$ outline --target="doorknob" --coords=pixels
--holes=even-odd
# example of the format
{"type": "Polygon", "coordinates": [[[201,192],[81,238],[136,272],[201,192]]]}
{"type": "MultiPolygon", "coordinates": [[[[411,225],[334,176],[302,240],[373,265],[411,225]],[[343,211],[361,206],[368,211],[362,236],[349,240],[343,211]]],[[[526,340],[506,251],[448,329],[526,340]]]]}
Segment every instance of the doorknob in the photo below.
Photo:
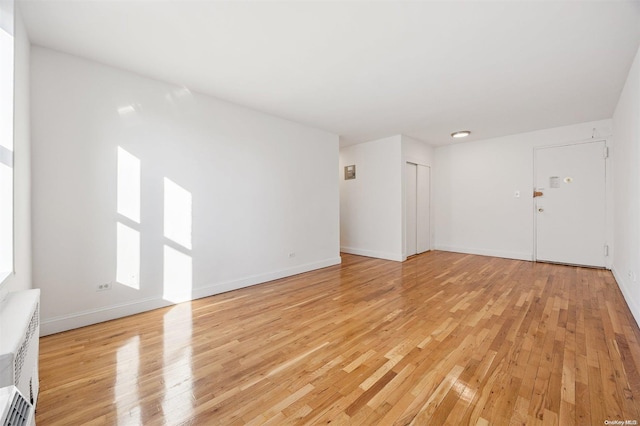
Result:
{"type": "Polygon", "coordinates": [[[538,212],[544,212],[544,208],[538,208],[538,212]]]}

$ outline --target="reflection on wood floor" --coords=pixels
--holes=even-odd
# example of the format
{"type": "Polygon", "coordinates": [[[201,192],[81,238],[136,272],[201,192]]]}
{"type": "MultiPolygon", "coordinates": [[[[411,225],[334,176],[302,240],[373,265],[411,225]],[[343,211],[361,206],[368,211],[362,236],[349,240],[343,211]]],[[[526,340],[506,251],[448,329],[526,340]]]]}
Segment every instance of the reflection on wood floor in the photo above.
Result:
{"type": "Polygon", "coordinates": [[[297,424],[418,425],[516,424],[603,425],[606,420],[640,420],[640,333],[609,271],[432,251],[401,263],[343,254],[344,264],[147,313],[41,338],[41,389],[37,413],[38,425],[122,424],[127,425],[297,424]]]}

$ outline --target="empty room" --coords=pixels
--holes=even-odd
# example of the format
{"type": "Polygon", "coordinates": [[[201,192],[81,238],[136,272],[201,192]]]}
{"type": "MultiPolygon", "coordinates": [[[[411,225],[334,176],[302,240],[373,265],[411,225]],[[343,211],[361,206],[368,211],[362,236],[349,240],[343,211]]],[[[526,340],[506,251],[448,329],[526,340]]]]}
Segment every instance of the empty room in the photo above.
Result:
{"type": "Polygon", "coordinates": [[[0,425],[315,425],[634,425],[640,417],[640,1],[392,1],[0,0],[0,425]]]}

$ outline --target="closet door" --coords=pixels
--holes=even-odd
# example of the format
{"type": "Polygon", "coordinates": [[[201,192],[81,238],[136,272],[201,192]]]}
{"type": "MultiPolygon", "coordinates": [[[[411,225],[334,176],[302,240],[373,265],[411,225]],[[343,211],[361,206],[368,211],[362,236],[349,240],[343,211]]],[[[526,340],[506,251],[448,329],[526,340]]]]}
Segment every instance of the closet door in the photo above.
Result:
{"type": "Polygon", "coordinates": [[[417,165],[416,204],[416,225],[417,254],[430,250],[430,168],[423,165],[417,165]]]}
{"type": "Polygon", "coordinates": [[[417,254],[417,231],[418,227],[417,212],[417,165],[412,163],[406,163],[406,212],[406,236],[405,240],[406,244],[406,256],[411,256],[417,254]]]}

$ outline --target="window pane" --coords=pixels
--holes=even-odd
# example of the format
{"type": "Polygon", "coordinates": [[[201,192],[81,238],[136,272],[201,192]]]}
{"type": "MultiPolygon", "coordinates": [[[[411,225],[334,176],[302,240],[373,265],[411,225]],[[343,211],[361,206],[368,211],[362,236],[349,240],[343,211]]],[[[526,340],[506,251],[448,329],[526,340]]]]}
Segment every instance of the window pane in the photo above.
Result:
{"type": "Polygon", "coordinates": [[[14,28],[13,1],[0,1],[0,282],[8,273],[13,271],[13,177],[14,121],[14,28]]]}

